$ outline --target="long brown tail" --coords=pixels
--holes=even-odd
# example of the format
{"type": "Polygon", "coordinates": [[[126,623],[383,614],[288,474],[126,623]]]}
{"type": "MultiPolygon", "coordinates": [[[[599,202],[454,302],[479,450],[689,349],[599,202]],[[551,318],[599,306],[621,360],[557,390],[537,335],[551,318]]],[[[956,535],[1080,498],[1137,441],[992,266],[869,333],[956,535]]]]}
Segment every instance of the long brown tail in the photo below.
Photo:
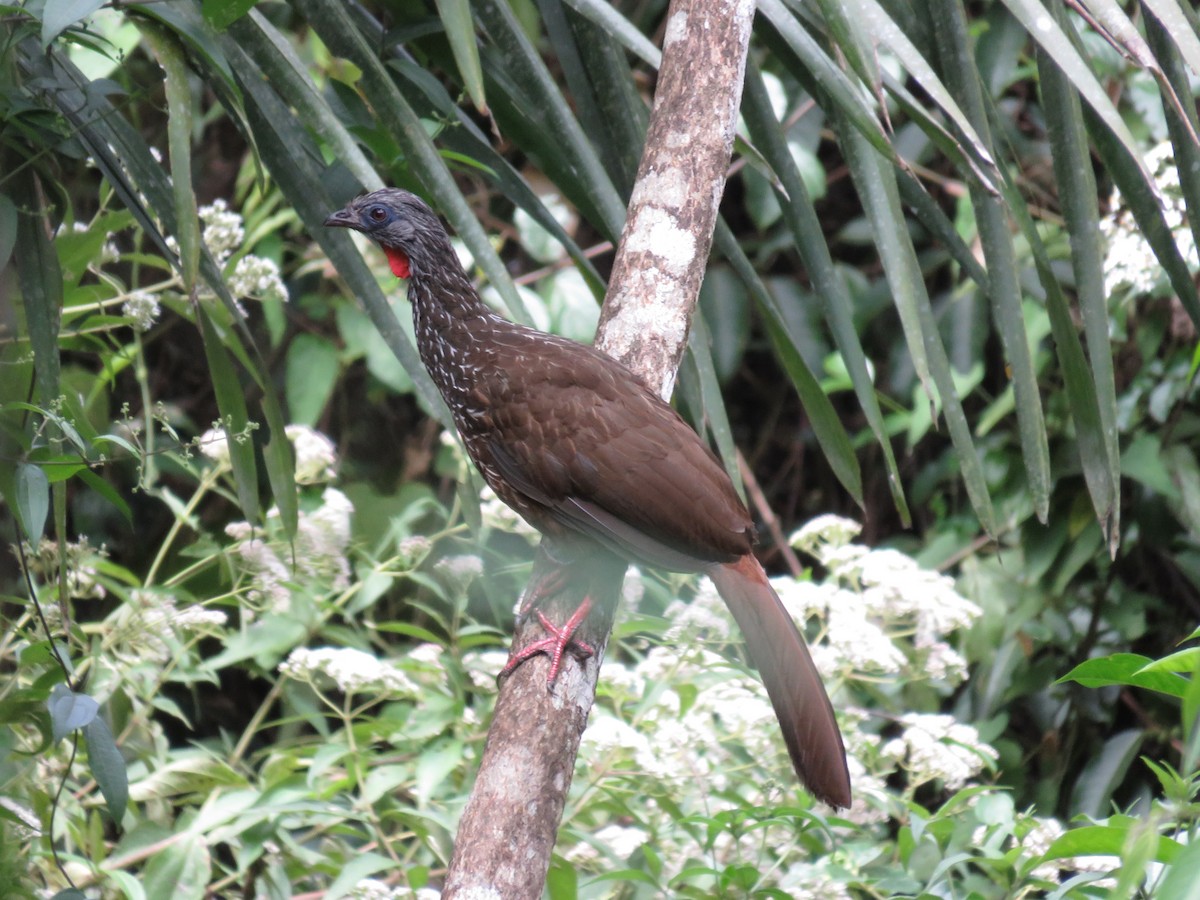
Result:
{"type": "Polygon", "coordinates": [[[745,636],[749,656],[760,672],[777,717],[796,772],[806,787],[819,799],[835,807],[847,808],[851,802],[851,790],[843,741],[828,696],[801,634],[770,584],[765,572],[753,555],[749,554],[734,563],[715,567],[708,573],[745,636]]]}

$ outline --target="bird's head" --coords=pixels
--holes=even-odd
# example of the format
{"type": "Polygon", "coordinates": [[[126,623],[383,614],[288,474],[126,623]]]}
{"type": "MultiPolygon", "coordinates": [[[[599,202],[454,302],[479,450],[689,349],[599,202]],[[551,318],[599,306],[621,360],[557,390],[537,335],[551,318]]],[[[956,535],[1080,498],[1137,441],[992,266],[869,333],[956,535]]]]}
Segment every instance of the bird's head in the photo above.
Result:
{"type": "Polygon", "coordinates": [[[357,197],[340,210],[329,215],[323,224],[328,227],[345,227],[360,231],[378,244],[384,251],[394,274],[402,279],[410,277],[413,267],[421,269],[421,263],[434,257],[448,241],[445,230],[437,216],[424,201],[409,192],[395,188],[384,188],[357,197]]]}

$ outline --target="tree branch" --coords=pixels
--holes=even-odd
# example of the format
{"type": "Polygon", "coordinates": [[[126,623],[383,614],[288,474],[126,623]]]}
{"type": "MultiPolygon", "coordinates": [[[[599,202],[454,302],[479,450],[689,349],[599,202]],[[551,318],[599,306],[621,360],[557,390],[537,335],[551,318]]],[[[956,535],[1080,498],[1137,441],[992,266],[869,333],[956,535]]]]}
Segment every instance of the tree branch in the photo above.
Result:
{"type": "MultiPolygon", "coordinates": [[[[643,153],[595,343],[669,398],[706,266],[734,136],[754,7],[754,0],[673,0],[668,11],[659,81],[643,153]]],[[[567,659],[552,690],[546,690],[547,659],[535,656],[502,683],[477,782],[462,817],[442,896],[461,897],[540,898],[581,739],[594,698],[600,664],[610,631],[626,563],[602,552],[588,559],[571,561],[572,578],[566,590],[555,596],[546,614],[561,622],[586,594],[594,604],[580,636],[597,651],[580,666],[567,659]]],[[[519,622],[513,645],[517,649],[543,636],[535,617],[519,622]]],[[[535,585],[558,565],[541,546],[530,581],[535,585]]]]}

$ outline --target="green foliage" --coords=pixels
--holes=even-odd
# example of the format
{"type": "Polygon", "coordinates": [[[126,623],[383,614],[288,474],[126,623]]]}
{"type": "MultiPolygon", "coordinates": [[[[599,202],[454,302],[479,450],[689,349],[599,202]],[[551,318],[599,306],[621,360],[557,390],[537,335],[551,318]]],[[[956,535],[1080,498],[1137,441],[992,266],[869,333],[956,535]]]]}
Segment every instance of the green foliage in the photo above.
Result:
{"type": "MultiPolygon", "coordinates": [[[[529,553],[529,532],[491,496],[478,497],[458,449],[437,436],[446,414],[414,351],[408,314],[385,265],[322,219],[357,190],[394,182],[423,191],[451,221],[490,299],[519,319],[584,340],[594,327],[607,243],[618,238],[648,115],[643,95],[657,65],[658,7],[450,0],[374,11],[326,1],[128,4],[51,1],[6,8],[0,70],[0,297],[0,416],[0,523],[6,536],[0,667],[0,880],[6,896],[54,896],[402,895],[439,886],[491,710],[505,627],[529,553]]],[[[835,529],[803,545],[818,571],[779,581],[827,669],[849,736],[858,802],[845,816],[829,816],[793,787],[760,694],[702,588],[645,576],[631,583],[546,888],[551,896],[1184,896],[1194,889],[1199,700],[1195,619],[1200,593],[1200,466],[1194,449],[1200,172],[1190,80],[1200,56],[1193,12],[1171,0],[1100,12],[1110,46],[1060,4],[875,3],[762,3],[745,87],[744,123],[701,312],[680,378],[680,401],[740,479],[735,444],[788,526],[821,510],[862,507],[873,543],[905,550],[868,551],[835,529]],[[933,628],[934,598],[954,595],[983,614],[933,628]],[[957,572],[956,593],[930,570],[957,572]]]]}

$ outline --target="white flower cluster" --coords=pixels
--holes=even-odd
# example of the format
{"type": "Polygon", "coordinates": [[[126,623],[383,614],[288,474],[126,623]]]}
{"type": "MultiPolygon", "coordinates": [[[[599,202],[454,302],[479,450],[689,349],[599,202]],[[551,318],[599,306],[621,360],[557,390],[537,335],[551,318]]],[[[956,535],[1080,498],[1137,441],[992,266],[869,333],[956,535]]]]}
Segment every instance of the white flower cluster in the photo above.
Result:
{"type": "Polygon", "coordinates": [[[959,595],[950,577],[920,567],[911,557],[892,549],[872,549],[850,542],[860,531],[857,522],[826,514],[811,521],[793,535],[790,543],[818,559],[828,569],[829,577],[821,584],[778,578],[771,580],[786,607],[801,623],[814,613],[824,621],[827,641],[813,648],[814,658],[823,674],[847,671],[893,675],[909,669],[936,680],[956,682],[966,677],[966,660],[944,640],[945,636],[969,625],[983,613],[978,606],[959,595]],[[912,645],[916,659],[911,661],[902,648],[912,645]]]}
{"type": "Polygon", "coordinates": [[[274,300],[285,302],[288,298],[286,287],[283,282],[278,265],[272,259],[251,255],[247,255],[236,262],[233,272],[227,277],[227,285],[231,293],[236,297],[250,297],[262,300],[274,300]]]}
{"type": "Polygon", "coordinates": [[[179,609],[173,596],[141,590],[133,592],[128,603],[123,604],[106,620],[106,632],[112,644],[114,656],[131,664],[164,663],[179,651],[175,643],[184,640],[190,633],[220,635],[227,622],[227,615],[222,611],[208,609],[198,604],[179,609]]]}
{"type": "Polygon", "coordinates": [[[288,657],[279,667],[279,672],[286,677],[316,685],[327,680],[345,694],[353,694],[365,691],[379,692],[397,696],[415,697],[418,693],[417,685],[395,666],[381,661],[366,652],[351,648],[298,648],[290,653],[288,657]]]}
{"type": "MultiPolygon", "coordinates": [[[[327,487],[322,493],[320,506],[313,510],[300,512],[295,543],[295,572],[283,560],[291,560],[293,555],[289,546],[282,542],[278,548],[257,535],[249,522],[235,522],[226,526],[225,533],[237,542],[232,548],[252,581],[247,595],[271,611],[287,608],[293,586],[300,585],[321,590],[343,591],[349,584],[350,566],[347,553],[351,537],[352,502],[337,488],[327,487]]],[[[276,518],[279,510],[273,509],[267,516],[276,518]]]]}
{"type": "MultiPolygon", "coordinates": [[[[780,761],[784,753],[773,711],[760,683],[752,677],[738,674],[725,658],[694,643],[652,648],[641,662],[632,668],[606,661],[601,681],[621,684],[620,691],[628,696],[653,696],[653,702],[641,708],[636,727],[597,706],[581,741],[591,748],[579,755],[592,767],[598,757],[610,755],[629,761],[646,775],[659,780],[697,779],[712,790],[723,790],[732,783],[746,780],[730,774],[747,760],[780,761]],[[677,685],[688,685],[687,698],[673,688],[677,685]]],[[[763,803],[764,795],[753,799],[763,803]]]]}
{"type": "MultiPolygon", "coordinates": [[[[1100,221],[1100,230],[1107,243],[1104,262],[1105,290],[1110,297],[1117,293],[1132,297],[1151,295],[1167,288],[1168,281],[1150,246],[1143,236],[1130,210],[1123,205],[1119,191],[1114,190],[1110,203],[1111,213],[1100,221]]],[[[1200,259],[1191,229],[1170,142],[1163,141],[1145,156],[1145,165],[1154,179],[1162,199],[1163,214],[1181,255],[1193,273],[1200,269],[1200,259]]]]}
{"type": "Polygon", "coordinates": [[[218,264],[222,264],[242,245],[245,235],[242,216],[229,208],[225,199],[217,198],[213,203],[199,208],[198,215],[204,227],[202,237],[210,252],[218,264]]]}
{"type": "Polygon", "coordinates": [[[901,736],[890,741],[882,747],[882,755],[902,763],[909,773],[912,786],[939,779],[949,791],[957,790],[999,758],[996,750],[980,740],[978,732],[974,727],[959,722],[951,716],[945,715],[913,713],[901,718],[905,728],[901,736]]]}
{"type": "MultiPolygon", "coordinates": [[[[217,264],[225,268],[226,286],[235,298],[247,298],[287,300],[288,295],[277,264],[272,260],[251,254],[244,255],[229,268],[230,260],[245,240],[245,230],[242,216],[230,208],[226,200],[218,198],[213,203],[198,208],[198,215],[203,226],[202,239],[217,264]]],[[[174,252],[179,253],[178,240],[169,235],[167,245],[174,252]]]]}
{"type": "Polygon", "coordinates": [[[157,320],[160,314],[160,305],[158,299],[151,293],[141,290],[135,290],[128,294],[121,308],[122,315],[133,320],[132,325],[135,330],[141,332],[148,331],[157,320]]]}
{"type": "Polygon", "coordinates": [[[306,425],[293,424],[285,426],[285,434],[293,446],[295,457],[295,481],[302,485],[319,483],[329,481],[335,476],[338,460],[336,448],[332,440],[322,433],[306,425]]]}
{"type": "Polygon", "coordinates": [[[577,843],[566,852],[565,857],[567,861],[577,865],[595,863],[601,859],[601,851],[605,851],[613,859],[624,862],[651,838],[644,829],[616,824],[612,824],[603,827],[590,836],[590,841],[577,843]]]}
{"type": "MultiPolygon", "coordinates": [[[[1066,857],[1042,862],[1031,873],[1031,877],[1059,883],[1061,871],[1088,873],[1116,873],[1121,865],[1121,857],[1108,855],[1091,855],[1085,856],[1066,857]]],[[[1057,839],[1067,832],[1064,826],[1056,818],[1031,817],[1034,825],[1018,842],[1023,856],[1036,859],[1047,853],[1057,839]]],[[[1102,878],[1088,883],[1099,889],[1113,889],[1116,885],[1116,880],[1102,878]]]]}
{"type": "Polygon", "coordinates": [[[64,553],[58,541],[43,537],[35,551],[27,541],[22,545],[32,574],[47,582],[57,582],[60,559],[66,570],[67,593],[74,598],[104,599],[107,595],[106,589],[98,580],[97,561],[108,556],[107,550],[103,545],[98,548],[91,547],[87,536],[82,534],[78,542],[67,542],[64,553]]]}
{"type": "Polygon", "coordinates": [[[406,886],[392,888],[383,881],[372,878],[365,878],[357,882],[345,896],[351,900],[438,900],[441,896],[440,892],[431,888],[422,888],[414,890],[406,886]]]}
{"type": "Polygon", "coordinates": [[[524,536],[533,540],[539,533],[514,510],[500,499],[490,487],[485,486],[480,493],[480,508],[483,524],[487,527],[524,536]]]}
{"type": "Polygon", "coordinates": [[[717,642],[726,642],[734,636],[733,622],[725,607],[724,603],[710,579],[705,577],[700,580],[696,593],[689,601],[674,600],[664,612],[664,617],[672,623],[663,636],[663,640],[670,643],[678,643],[684,636],[701,636],[717,642]]]}
{"type": "Polygon", "coordinates": [[[483,559],[477,555],[467,554],[444,557],[438,560],[433,567],[435,572],[441,576],[449,591],[457,595],[465,591],[483,572],[483,559]]]}

